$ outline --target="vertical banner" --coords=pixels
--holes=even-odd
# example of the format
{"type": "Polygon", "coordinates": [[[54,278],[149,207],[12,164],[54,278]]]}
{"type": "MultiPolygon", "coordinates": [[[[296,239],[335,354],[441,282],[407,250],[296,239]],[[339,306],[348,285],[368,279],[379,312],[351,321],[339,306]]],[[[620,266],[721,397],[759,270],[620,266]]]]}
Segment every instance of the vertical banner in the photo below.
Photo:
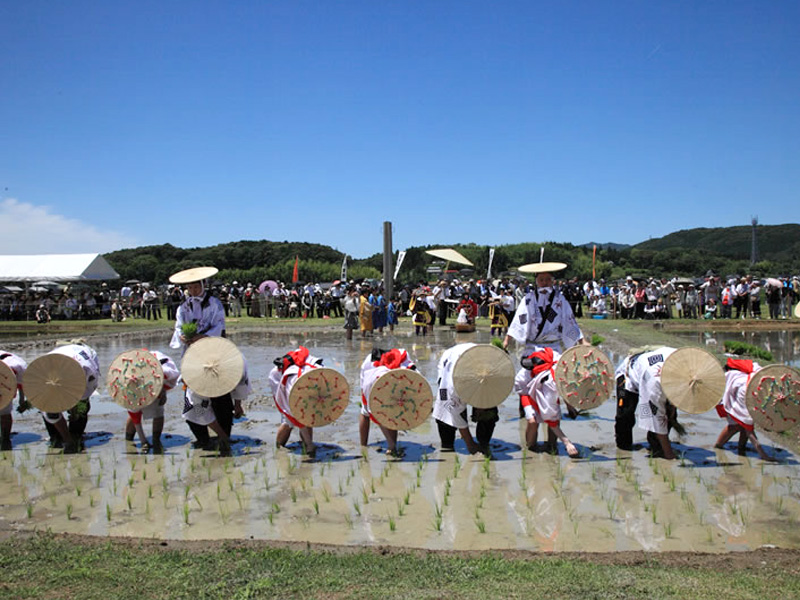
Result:
{"type": "Polygon", "coordinates": [[[487,274],[487,280],[491,280],[492,276],[492,268],[493,258],[495,253],[495,249],[490,247],[489,252],[489,256],[487,274]]]}
{"type": "Polygon", "coordinates": [[[341,269],[340,280],[342,284],[346,284],[347,280],[347,255],[345,254],[343,258],[342,266],[341,269]]]}
{"type": "Polygon", "coordinates": [[[592,280],[596,279],[595,265],[596,259],[596,252],[597,246],[593,244],[593,248],[592,269],[592,280]]]}
{"type": "Polygon", "coordinates": [[[297,255],[296,258],[293,270],[292,279],[292,283],[297,283],[299,280],[299,274],[298,270],[299,262],[299,258],[297,255]]]}
{"type": "Polygon", "coordinates": [[[538,262],[542,263],[543,261],[544,249],[543,245],[540,249],[540,261],[538,262]]]}
{"type": "Polygon", "coordinates": [[[399,251],[396,265],[393,277],[393,279],[396,279],[402,264],[406,255],[406,251],[399,251]]]}

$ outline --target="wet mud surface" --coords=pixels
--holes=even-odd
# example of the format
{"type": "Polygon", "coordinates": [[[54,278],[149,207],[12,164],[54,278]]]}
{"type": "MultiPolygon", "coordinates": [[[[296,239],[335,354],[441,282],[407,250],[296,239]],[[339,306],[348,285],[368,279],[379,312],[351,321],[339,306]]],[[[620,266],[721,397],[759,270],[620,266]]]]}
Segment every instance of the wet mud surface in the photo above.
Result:
{"type": "MultiPolygon", "coordinates": [[[[347,342],[341,332],[321,331],[298,335],[281,332],[243,332],[230,336],[247,357],[253,388],[245,418],[234,424],[234,457],[225,459],[191,447],[191,434],[180,416],[182,400],[179,390],[169,393],[163,456],[144,455],[122,435],[126,413],[111,402],[105,389],[92,401],[86,453],[69,457],[49,448],[41,418],[32,411],[15,418],[14,451],[0,454],[0,529],[7,532],[49,529],[58,533],[149,538],[187,543],[196,540],[243,540],[441,550],[623,553],[629,551],[681,551],[709,553],[754,550],[762,546],[800,549],[800,473],[796,456],[783,445],[762,437],[767,450],[782,460],[776,464],[762,462],[754,453],[738,456],[734,439],[725,450],[712,449],[724,422],[713,413],[680,416],[689,435],[673,444],[683,457],[675,462],[648,458],[643,430],[634,431],[638,447],[632,452],[617,451],[613,441],[614,401],[574,420],[564,419],[561,426],[584,457],[572,461],[560,447],[558,456],[524,449],[524,421],[519,419],[516,398],[510,397],[501,406],[490,459],[468,453],[459,440],[454,453],[441,453],[434,421],[399,436],[404,458],[387,457],[381,432],[373,425],[369,446],[363,453],[358,441],[358,372],[362,359],[375,347],[404,347],[430,383],[436,383],[436,362],[444,349],[459,341],[490,341],[486,332],[457,335],[447,328],[421,339],[401,329],[397,334],[347,342]],[[303,455],[295,432],[288,449],[274,449],[274,437],[280,418],[268,394],[267,377],[273,359],[301,343],[345,375],[351,386],[351,403],[339,421],[314,431],[320,448],[314,461],[303,455]]],[[[103,373],[119,352],[144,345],[173,355],[166,335],[147,335],[90,340],[100,356],[103,373]]],[[[28,345],[13,350],[29,361],[50,348],[28,345]]],[[[605,348],[614,363],[622,349],[609,342],[605,348]]]]}

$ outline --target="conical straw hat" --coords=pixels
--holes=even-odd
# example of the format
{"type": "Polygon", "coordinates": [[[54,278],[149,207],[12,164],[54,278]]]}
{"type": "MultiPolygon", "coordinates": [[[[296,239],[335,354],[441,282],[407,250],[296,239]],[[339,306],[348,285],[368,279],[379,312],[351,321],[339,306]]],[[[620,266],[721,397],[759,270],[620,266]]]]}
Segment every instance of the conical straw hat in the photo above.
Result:
{"type": "Polygon", "coordinates": [[[725,378],[723,370],[717,358],[709,352],[700,348],[686,347],[677,350],[668,356],[662,367],[661,380],[662,389],[671,403],[687,413],[699,414],[710,410],[720,402],[725,388],[725,378]]]}
{"type": "Polygon", "coordinates": [[[343,375],[334,369],[322,367],[308,370],[301,375],[295,382],[289,394],[289,405],[292,416],[306,427],[319,427],[332,423],[342,415],[349,402],[350,390],[348,382],[343,375]]]}
{"type": "Polygon", "coordinates": [[[141,349],[134,349],[119,354],[110,365],[107,377],[107,383],[110,395],[115,402],[127,410],[135,412],[139,411],[157,400],[162,389],[164,380],[163,369],[158,359],[148,351],[141,349]]]}
{"type": "Polygon", "coordinates": [[[800,371],[784,365],[770,365],[760,370],[752,376],[746,390],[745,399],[748,411],[757,425],[769,431],[780,432],[792,429],[800,423],[800,371]]]}
{"type": "Polygon", "coordinates": [[[44,412],[57,413],[73,408],[83,396],[87,386],[86,375],[79,362],[71,357],[61,354],[47,354],[37,358],[30,363],[23,377],[23,385],[26,396],[31,405],[44,412]]]}
{"type": "Polygon", "coordinates": [[[532,263],[520,266],[517,271],[524,273],[539,273],[546,272],[551,273],[560,271],[567,268],[568,264],[561,262],[541,262],[537,263],[532,263]]]}
{"type": "Polygon", "coordinates": [[[186,351],[182,360],[181,369],[182,378],[190,389],[197,394],[210,398],[219,397],[229,393],[237,386],[241,379],[244,371],[244,359],[242,354],[233,342],[225,338],[217,337],[205,337],[191,344],[186,351]]]}
{"type": "Polygon", "coordinates": [[[17,391],[17,380],[16,375],[12,369],[7,364],[0,360],[0,410],[4,409],[9,403],[13,401],[17,391]]]}
{"type": "Polygon", "coordinates": [[[169,281],[174,284],[186,284],[201,281],[209,278],[218,273],[218,269],[214,267],[197,267],[178,272],[169,277],[169,281]]]}
{"type": "Polygon", "coordinates": [[[613,374],[614,370],[609,359],[600,349],[591,346],[577,345],[565,351],[561,356],[555,368],[556,387],[561,398],[578,410],[589,410],[597,407],[604,403],[612,394],[614,390],[613,374]]]}
{"type": "Polygon", "coordinates": [[[368,403],[370,412],[380,425],[392,430],[409,430],[421,425],[431,415],[433,404],[433,395],[430,385],[424,377],[416,371],[405,369],[393,369],[383,374],[374,383],[369,394],[368,403]]]}
{"type": "Polygon", "coordinates": [[[492,408],[502,403],[512,390],[515,376],[514,364],[508,354],[500,348],[489,344],[478,344],[466,350],[458,358],[453,368],[452,378],[456,394],[464,402],[477,408],[492,408]]]}

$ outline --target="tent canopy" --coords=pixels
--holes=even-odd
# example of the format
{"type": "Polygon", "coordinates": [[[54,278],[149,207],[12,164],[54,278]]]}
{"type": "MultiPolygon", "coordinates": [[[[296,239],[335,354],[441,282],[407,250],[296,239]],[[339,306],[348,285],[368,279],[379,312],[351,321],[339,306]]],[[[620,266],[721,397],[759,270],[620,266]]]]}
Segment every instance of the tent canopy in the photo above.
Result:
{"type": "Polygon", "coordinates": [[[451,248],[444,248],[442,249],[434,249],[424,251],[428,254],[444,260],[450,262],[472,266],[474,264],[457,251],[451,248]]]}
{"type": "Polygon", "coordinates": [[[50,255],[0,255],[0,281],[23,282],[34,282],[44,280],[50,280],[55,282],[103,280],[116,279],[120,277],[100,254],[54,254],[50,255]]]}

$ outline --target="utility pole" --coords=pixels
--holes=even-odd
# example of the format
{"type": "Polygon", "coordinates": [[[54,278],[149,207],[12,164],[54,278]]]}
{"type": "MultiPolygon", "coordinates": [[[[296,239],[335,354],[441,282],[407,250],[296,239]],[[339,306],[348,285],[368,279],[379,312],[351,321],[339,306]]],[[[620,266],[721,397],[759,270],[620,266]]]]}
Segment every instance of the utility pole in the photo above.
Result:
{"type": "Polygon", "coordinates": [[[391,301],[393,294],[393,272],[392,259],[393,255],[392,244],[392,223],[387,221],[383,223],[383,274],[385,298],[387,302],[391,301]]]}

